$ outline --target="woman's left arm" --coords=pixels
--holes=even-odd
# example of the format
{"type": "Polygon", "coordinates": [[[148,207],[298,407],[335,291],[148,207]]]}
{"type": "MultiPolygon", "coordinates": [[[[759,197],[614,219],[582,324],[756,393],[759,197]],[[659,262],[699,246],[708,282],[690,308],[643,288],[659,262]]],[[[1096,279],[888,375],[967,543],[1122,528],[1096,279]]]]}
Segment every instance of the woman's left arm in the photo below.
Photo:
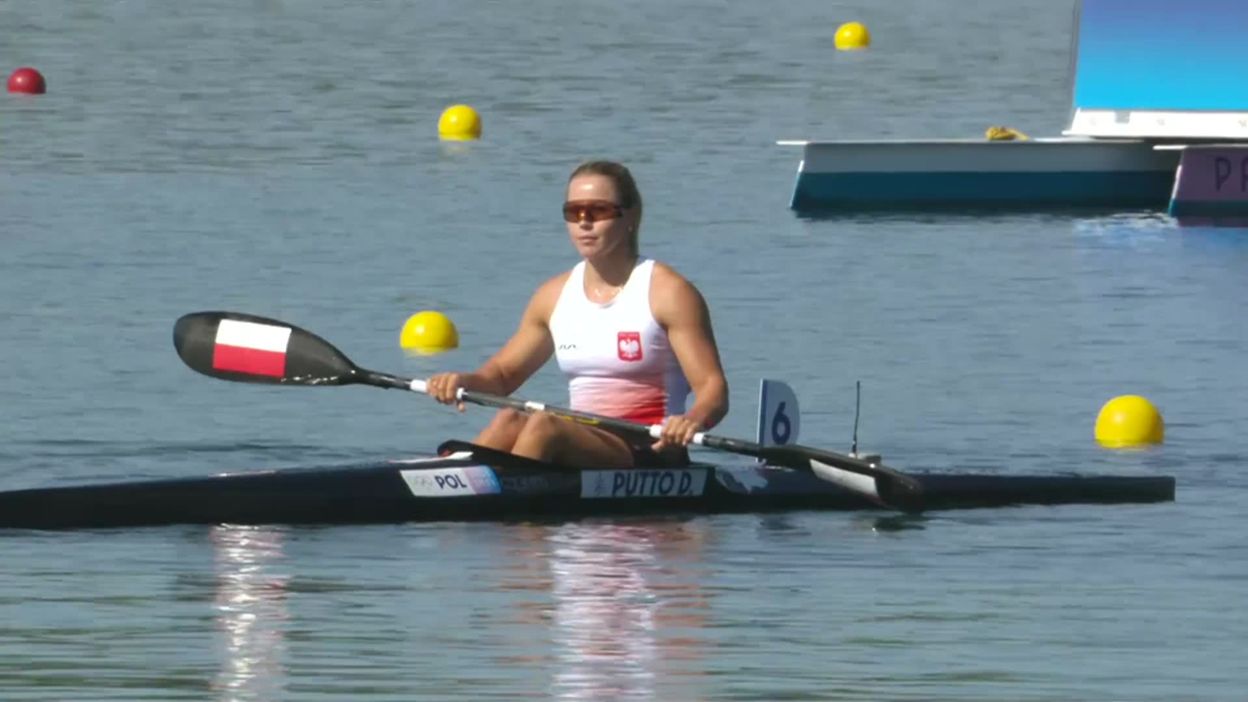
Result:
{"type": "Polygon", "coordinates": [[[662,444],[687,444],[695,432],[713,427],[723,419],[729,410],[728,388],[715,341],[708,304],[694,285],[666,265],[656,264],[651,292],[652,310],[657,321],[666,329],[671,346],[695,396],[693,406],[683,415],[667,418],[662,444]]]}

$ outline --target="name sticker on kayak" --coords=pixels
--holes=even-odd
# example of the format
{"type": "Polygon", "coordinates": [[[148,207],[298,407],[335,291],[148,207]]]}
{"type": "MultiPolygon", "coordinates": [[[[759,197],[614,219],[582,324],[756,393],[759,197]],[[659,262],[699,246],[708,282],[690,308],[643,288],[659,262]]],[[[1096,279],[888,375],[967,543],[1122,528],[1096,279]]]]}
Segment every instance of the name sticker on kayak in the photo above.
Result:
{"type": "Polygon", "coordinates": [[[466,466],[451,468],[415,470],[403,470],[399,472],[413,495],[419,497],[452,497],[470,495],[497,494],[501,492],[499,481],[493,470],[487,466],[466,466]]]}
{"type": "Polygon", "coordinates": [[[659,497],[693,497],[702,495],[707,478],[706,468],[670,469],[589,470],[581,472],[581,498],[636,498],[659,497]]]}

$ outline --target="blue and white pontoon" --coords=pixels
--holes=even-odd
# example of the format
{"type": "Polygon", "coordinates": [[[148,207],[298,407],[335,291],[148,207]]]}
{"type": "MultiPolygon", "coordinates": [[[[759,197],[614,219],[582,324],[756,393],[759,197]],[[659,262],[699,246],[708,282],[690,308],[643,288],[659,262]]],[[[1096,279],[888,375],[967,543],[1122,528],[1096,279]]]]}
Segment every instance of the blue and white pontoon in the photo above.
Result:
{"type": "Polygon", "coordinates": [[[1165,209],[1178,217],[1248,215],[1248,54],[1242,43],[1248,32],[1248,2],[1237,0],[1086,0],[1076,3],[1072,121],[1061,137],[1017,140],[779,141],[780,145],[804,148],[790,207],[804,213],[881,209],[1068,208],[1092,207],[1165,209]]]}

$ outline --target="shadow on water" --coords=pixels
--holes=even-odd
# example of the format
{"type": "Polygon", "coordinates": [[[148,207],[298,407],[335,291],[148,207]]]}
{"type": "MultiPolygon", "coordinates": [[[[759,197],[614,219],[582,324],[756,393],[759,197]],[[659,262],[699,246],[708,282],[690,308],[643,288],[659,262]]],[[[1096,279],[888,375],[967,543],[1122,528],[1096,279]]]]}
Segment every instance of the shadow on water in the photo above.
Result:
{"type": "Polygon", "coordinates": [[[1248,251],[1248,226],[1189,226],[1185,224],[1180,227],[1183,236],[1182,243],[1184,248],[1217,252],[1229,251],[1242,252],[1248,251]]]}
{"type": "Polygon", "coordinates": [[[887,516],[874,518],[870,521],[873,531],[883,533],[892,533],[908,531],[925,530],[928,518],[922,515],[908,514],[896,514],[887,516]]]}

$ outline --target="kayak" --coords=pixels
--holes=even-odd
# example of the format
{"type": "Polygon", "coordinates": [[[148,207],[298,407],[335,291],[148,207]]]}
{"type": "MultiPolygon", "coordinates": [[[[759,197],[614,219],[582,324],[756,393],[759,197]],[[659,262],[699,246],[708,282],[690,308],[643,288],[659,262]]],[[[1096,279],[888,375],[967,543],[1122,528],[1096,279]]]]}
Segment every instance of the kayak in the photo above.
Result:
{"type": "MultiPolygon", "coordinates": [[[[343,524],[486,520],[541,520],[636,514],[682,514],[881,509],[880,505],[859,493],[822,479],[807,471],[756,463],[723,465],[701,462],[673,468],[602,470],[541,463],[456,440],[440,446],[439,455],[350,465],[283,469],[198,477],[51,487],[0,492],[0,528],[65,529],[193,524],[343,524]]],[[[1173,501],[1176,481],[1170,476],[1111,476],[912,473],[921,484],[928,510],[1000,507],[1020,504],[1141,503],[1173,501]]]]}
{"type": "MultiPolygon", "coordinates": [[[[1168,476],[1105,476],[906,473],[883,464],[878,456],[857,453],[857,420],[850,454],[795,443],[800,425],[796,395],[782,382],[764,379],[760,387],[758,442],[697,432],[690,443],[725,454],[753,457],[757,462],[734,465],[700,462],[680,467],[607,469],[548,464],[460,441],[445,442],[434,456],[359,464],[261,471],[209,476],[0,491],[0,528],[59,529],[198,524],[333,524],[473,520],[540,520],[628,514],[678,514],[820,510],[889,509],[912,513],[935,509],[978,508],[1019,504],[1142,503],[1174,500],[1175,478],[1168,476]]],[[[362,369],[326,340],[291,324],[244,313],[202,312],[182,316],[174,325],[174,348],[189,368],[210,377],[237,382],[313,387],[359,385],[427,393],[426,381],[362,369]]],[[[542,412],[637,439],[660,439],[663,427],[460,388],[456,396],[463,402],[529,413],[542,412]]]]}

